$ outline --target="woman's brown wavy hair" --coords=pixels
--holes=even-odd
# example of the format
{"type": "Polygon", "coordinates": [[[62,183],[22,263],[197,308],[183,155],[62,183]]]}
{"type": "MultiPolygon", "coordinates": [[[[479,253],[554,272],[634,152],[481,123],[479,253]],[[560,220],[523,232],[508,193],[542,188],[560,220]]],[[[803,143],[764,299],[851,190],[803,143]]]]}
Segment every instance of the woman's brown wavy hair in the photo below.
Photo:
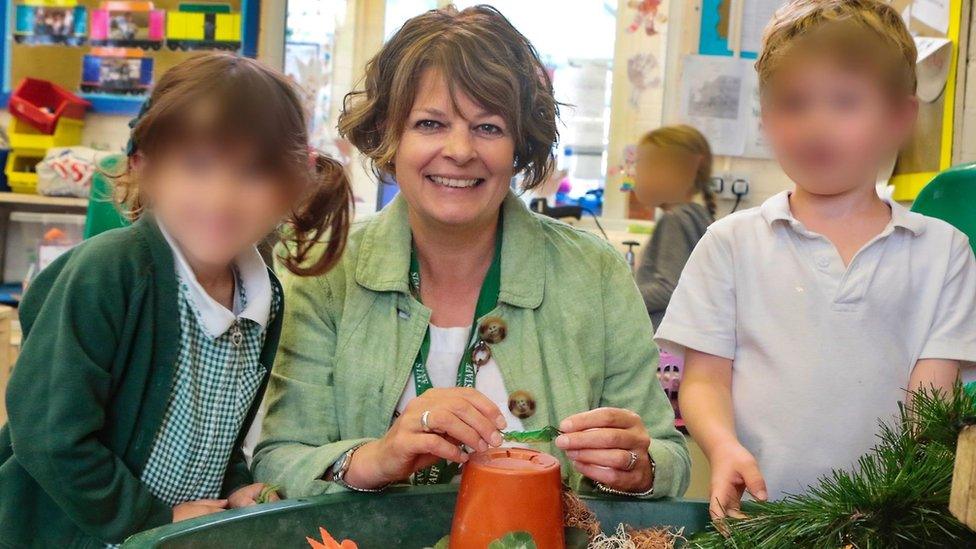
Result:
{"type": "Polygon", "coordinates": [[[279,258],[290,271],[301,276],[322,274],[335,265],[341,256],[349,229],[352,201],[351,183],[339,162],[310,148],[306,116],[298,87],[284,75],[252,59],[224,53],[212,53],[196,56],[173,67],[162,76],[132,128],[127,162],[122,173],[108,174],[113,179],[115,200],[131,219],[139,218],[146,207],[131,159],[137,154],[152,158],[178,146],[204,142],[238,145],[250,153],[257,154],[261,166],[298,189],[299,197],[278,233],[286,251],[279,258]],[[315,245],[325,243],[322,251],[315,245]]]}
{"type": "Polygon", "coordinates": [[[459,11],[452,6],[427,12],[409,20],[402,27],[367,64],[363,87],[346,95],[339,121],[339,132],[369,158],[377,175],[392,174],[396,150],[408,116],[413,106],[422,72],[428,68],[435,68],[444,75],[453,97],[459,90],[489,112],[504,118],[515,140],[515,171],[523,175],[523,190],[531,189],[545,182],[553,167],[553,148],[558,136],[558,104],[554,97],[551,79],[533,46],[504,16],[493,7],[480,5],[459,11]]]}

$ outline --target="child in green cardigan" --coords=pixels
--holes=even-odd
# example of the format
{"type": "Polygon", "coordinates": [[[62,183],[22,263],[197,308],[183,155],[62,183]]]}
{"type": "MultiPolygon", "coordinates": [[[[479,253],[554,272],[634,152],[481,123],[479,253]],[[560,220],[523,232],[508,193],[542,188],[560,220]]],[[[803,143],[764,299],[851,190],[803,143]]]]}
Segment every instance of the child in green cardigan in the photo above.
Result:
{"type": "Polygon", "coordinates": [[[133,125],[125,172],[112,175],[119,201],[137,221],[132,226],[95,236],[60,258],[36,278],[22,301],[23,349],[7,389],[8,425],[0,431],[0,547],[96,547],[119,543],[132,534],[156,526],[255,503],[265,486],[253,483],[240,446],[263,393],[278,342],[282,315],[282,289],[254,246],[281,224],[288,254],[281,262],[298,275],[319,274],[331,268],[341,253],[348,227],[351,199],[349,182],[338,163],[311,150],[299,92],[284,76],[248,59],[220,53],[195,57],[171,69],[161,79],[133,125]],[[313,249],[313,243],[323,240],[325,250],[313,249]]]}

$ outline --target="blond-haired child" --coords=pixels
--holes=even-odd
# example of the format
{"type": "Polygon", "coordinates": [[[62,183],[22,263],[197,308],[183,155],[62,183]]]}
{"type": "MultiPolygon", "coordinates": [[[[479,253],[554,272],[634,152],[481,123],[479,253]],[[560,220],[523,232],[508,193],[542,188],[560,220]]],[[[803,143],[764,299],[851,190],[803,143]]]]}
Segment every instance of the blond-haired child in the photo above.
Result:
{"type": "Polygon", "coordinates": [[[684,419],[711,462],[711,511],[717,516],[737,511],[744,489],[760,500],[800,492],[832,469],[848,467],[874,444],[878,419],[892,416],[907,390],[924,385],[950,387],[962,364],[976,359],[976,265],[965,235],[944,222],[912,213],[897,203],[881,200],[874,189],[879,168],[909,137],[917,111],[914,43],[897,11],[875,0],[795,0],[779,10],[766,30],[759,62],[763,122],[776,158],[797,187],[768,199],[763,205],[713,223],[691,256],[655,338],[665,350],[685,355],[685,371],[679,399],[684,419]]]}
{"type": "Polygon", "coordinates": [[[650,208],[660,207],[665,211],[656,221],[654,233],[645,247],[635,277],[654,327],[660,324],[682,270],[695,246],[714,219],[716,212],[715,198],[711,190],[712,153],[707,139],[696,129],[687,125],[672,125],[658,128],[644,135],[638,143],[634,192],[640,202],[650,208]]]}

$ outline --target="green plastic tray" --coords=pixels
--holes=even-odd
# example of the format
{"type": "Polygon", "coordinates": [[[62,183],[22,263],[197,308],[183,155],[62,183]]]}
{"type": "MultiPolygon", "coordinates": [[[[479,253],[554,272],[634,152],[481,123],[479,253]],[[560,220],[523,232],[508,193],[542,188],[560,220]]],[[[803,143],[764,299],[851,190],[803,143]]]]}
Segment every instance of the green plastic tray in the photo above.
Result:
{"type": "MultiPolygon", "coordinates": [[[[411,549],[433,546],[438,540],[449,533],[457,492],[456,486],[433,486],[394,489],[382,494],[362,494],[346,493],[285,501],[236,510],[165,526],[135,535],[128,540],[122,548],[197,548],[246,547],[307,548],[306,536],[318,537],[318,528],[323,525],[337,539],[352,539],[363,549],[393,547],[411,549]]],[[[613,530],[621,521],[636,527],[669,526],[683,528],[686,536],[704,529],[708,521],[707,503],[703,501],[677,500],[638,500],[618,498],[584,497],[588,505],[598,516],[605,529],[613,530]]]]}

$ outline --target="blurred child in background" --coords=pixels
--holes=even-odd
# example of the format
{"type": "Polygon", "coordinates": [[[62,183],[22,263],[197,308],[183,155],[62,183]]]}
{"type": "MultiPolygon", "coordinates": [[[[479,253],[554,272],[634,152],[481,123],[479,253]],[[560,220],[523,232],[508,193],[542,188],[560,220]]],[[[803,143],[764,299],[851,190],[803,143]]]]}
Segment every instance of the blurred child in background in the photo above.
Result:
{"type": "Polygon", "coordinates": [[[634,191],[638,199],[649,208],[661,207],[665,212],[656,221],[654,231],[641,256],[635,277],[654,327],[660,324],[683,269],[693,249],[714,219],[716,212],[715,200],[710,187],[712,163],[712,154],[707,139],[695,128],[684,124],[659,128],[646,134],[638,144],[634,191]]]}

